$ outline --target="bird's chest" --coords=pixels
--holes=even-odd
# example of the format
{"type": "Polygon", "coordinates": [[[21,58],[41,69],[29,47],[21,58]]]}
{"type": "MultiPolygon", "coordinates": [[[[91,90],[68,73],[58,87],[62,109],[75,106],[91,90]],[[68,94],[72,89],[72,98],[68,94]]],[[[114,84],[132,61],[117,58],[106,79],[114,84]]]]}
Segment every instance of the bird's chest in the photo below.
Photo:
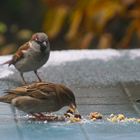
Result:
{"type": "Polygon", "coordinates": [[[15,66],[18,70],[22,72],[26,72],[36,70],[46,63],[46,62],[48,59],[48,57],[46,53],[37,52],[33,52],[32,50],[30,51],[29,52],[24,54],[24,57],[15,64],[15,66]]]}

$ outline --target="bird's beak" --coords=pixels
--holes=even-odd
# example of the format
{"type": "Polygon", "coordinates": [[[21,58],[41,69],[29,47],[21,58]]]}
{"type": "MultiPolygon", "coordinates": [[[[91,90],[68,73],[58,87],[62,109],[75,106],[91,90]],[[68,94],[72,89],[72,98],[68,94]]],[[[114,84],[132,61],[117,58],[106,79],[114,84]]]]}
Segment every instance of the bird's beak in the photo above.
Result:
{"type": "Polygon", "coordinates": [[[70,105],[70,110],[74,113],[80,114],[79,113],[79,111],[78,111],[76,106],[73,104],[70,105]]]}

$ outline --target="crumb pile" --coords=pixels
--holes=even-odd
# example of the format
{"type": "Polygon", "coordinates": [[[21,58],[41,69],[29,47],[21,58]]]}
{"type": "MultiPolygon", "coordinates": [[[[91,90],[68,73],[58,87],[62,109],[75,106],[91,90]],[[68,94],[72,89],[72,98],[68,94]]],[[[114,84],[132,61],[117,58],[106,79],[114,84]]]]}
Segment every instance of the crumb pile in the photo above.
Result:
{"type": "Polygon", "coordinates": [[[44,114],[44,117],[43,117],[39,119],[32,116],[29,116],[29,119],[35,121],[40,121],[55,122],[59,122],[61,121],[70,123],[83,122],[83,120],[86,120],[84,119],[91,121],[106,120],[113,123],[129,122],[133,122],[140,123],[140,118],[129,118],[122,114],[118,114],[116,115],[112,114],[108,116],[110,117],[103,116],[101,113],[97,112],[91,112],[90,114],[85,117],[82,116],[78,114],[75,114],[67,113],[64,115],[63,116],[54,114],[44,114]]]}
{"type": "Polygon", "coordinates": [[[140,123],[140,118],[129,118],[122,114],[118,114],[118,115],[111,114],[107,119],[108,121],[113,122],[136,122],[140,123]]]}

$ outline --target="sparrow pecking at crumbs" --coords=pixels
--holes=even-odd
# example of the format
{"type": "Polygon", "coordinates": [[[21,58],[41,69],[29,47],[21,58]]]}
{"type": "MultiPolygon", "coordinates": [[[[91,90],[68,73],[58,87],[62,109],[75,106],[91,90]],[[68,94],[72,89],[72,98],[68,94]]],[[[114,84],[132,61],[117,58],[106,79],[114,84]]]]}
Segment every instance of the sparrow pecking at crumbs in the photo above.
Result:
{"type": "Polygon", "coordinates": [[[35,74],[40,82],[42,81],[37,72],[37,70],[45,64],[48,60],[50,53],[50,46],[49,42],[48,37],[45,33],[41,32],[40,32],[32,35],[31,39],[20,47],[19,48],[13,56],[12,59],[4,63],[4,64],[8,64],[10,67],[10,65],[14,65],[17,70],[19,71],[21,76],[24,83],[25,85],[26,83],[26,82],[23,76],[24,71],[25,72],[34,71],[35,74]]]}
{"type": "Polygon", "coordinates": [[[77,108],[76,109],[76,104],[75,97],[72,91],[64,85],[51,83],[39,82],[40,83],[35,83],[25,86],[17,87],[17,88],[6,91],[7,94],[3,96],[0,97],[0,102],[3,102],[8,103],[27,113],[32,115],[38,119],[39,120],[43,117],[43,113],[46,112],[52,112],[57,111],[63,107],[65,106],[69,106],[69,110],[67,112],[71,111],[71,113],[78,113],[79,115],[77,108]]]}

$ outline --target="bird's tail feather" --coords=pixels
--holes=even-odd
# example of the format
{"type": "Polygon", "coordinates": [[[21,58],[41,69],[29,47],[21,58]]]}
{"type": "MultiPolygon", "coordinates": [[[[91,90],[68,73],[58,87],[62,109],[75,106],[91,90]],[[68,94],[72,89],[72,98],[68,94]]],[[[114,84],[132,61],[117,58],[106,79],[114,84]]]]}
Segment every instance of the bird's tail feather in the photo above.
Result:
{"type": "Polygon", "coordinates": [[[7,95],[3,95],[5,96],[0,96],[0,102],[9,103],[11,103],[12,97],[7,95]]]}
{"type": "Polygon", "coordinates": [[[0,102],[5,102],[5,98],[4,97],[0,97],[0,102]]]}
{"type": "Polygon", "coordinates": [[[11,60],[9,60],[1,64],[0,65],[4,65],[8,64],[9,67],[11,65],[13,61],[11,60]]]}

